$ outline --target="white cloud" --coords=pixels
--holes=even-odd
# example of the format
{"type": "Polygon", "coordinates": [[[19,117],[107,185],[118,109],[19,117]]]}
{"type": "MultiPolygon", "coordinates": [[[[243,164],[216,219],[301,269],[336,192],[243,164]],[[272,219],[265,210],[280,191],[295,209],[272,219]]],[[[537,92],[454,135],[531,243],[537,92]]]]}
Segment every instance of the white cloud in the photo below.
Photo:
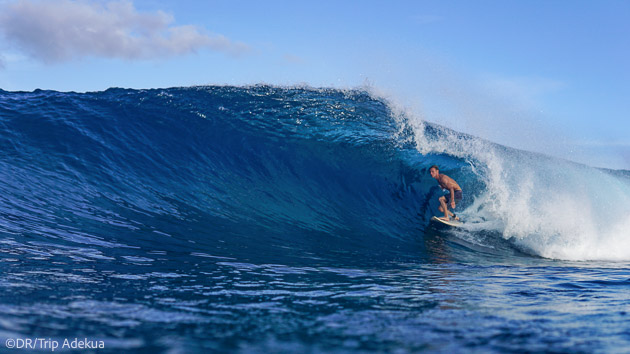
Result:
{"type": "Polygon", "coordinates": [[[174,17],[161,11],[150,13],[141,13],[136,10],[131,1],[111,1],[106,3],[81,0],[50,0],[46,1],[32,0],[18,0],[7,3],[0,3],[0,32],[11,42],[27,54],[46,63],[60,62],[88,56],[129,59],[150,59],[190,54],[202,49],[209,49],[236,56],[245,52],[249,49],[246,44],[236,43],[221,35],[208,33],[204,29],[194,26],[173,26],[174,17]]]}

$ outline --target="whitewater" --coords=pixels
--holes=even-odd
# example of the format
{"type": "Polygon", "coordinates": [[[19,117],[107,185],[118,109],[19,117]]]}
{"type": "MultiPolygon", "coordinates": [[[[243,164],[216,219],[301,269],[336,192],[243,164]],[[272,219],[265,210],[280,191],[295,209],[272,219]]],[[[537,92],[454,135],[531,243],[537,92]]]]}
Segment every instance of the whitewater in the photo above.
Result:
{"type": "Polygon", "coordinates": [[[423,120],[365,89],[256,86],[214,86],[142,90],[118,89],[85,93],[46,91],[0,93],[0,349],[32,339],[39,343],[61,343],[78,339],[105,345],[94,352],[446,352],[625,352],[630,345],[630,240],[630,171],[595,168],[546,155],[510,148],[423,120]],[[428,173],[432,164],[457,181],[466,195],[455,211],[466,223],[459,229],[440,228],[430,222],[443,192],[428,173]]]}

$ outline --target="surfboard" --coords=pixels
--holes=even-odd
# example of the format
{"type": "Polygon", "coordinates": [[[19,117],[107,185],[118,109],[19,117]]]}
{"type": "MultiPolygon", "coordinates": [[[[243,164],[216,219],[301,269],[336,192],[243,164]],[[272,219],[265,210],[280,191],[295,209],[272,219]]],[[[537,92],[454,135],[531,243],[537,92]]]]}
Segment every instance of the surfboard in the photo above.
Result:
{"type": "Polygon", "coordinates": [[[459,227],[463,224],[461,223],[463,222],[452,219],[448,221],[441,219],[436,216],[431,217],[431,221],[433,221],[446,225],[454,227],[459,227]]]}

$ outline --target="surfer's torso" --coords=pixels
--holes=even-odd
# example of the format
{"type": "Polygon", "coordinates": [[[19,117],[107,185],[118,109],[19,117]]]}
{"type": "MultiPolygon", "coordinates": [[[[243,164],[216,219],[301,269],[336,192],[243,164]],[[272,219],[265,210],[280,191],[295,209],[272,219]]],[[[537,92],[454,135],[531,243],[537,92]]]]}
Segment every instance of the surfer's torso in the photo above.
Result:
{"type": "Polygon", "coordinates": [[[438,181],[439,184],[442,189],[450,190],[451,188],[455,190],[456,191],[461,191],[461,187],[451,178],[446,175],[442,174],[440,174],[438,181]]]}

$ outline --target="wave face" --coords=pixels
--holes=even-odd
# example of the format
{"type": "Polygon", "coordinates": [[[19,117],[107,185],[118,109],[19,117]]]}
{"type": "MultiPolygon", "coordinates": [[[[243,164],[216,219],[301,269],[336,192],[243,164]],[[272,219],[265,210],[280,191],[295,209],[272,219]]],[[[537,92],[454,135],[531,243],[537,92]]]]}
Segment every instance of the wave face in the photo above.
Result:
{"type": "MultiPolygon", "coordinates": [[[[256,86],[252,87],[208,87],[143,90],[112,89],[94,93],[63,93],[48,91],[13,93],[0,91],[0,145],[1,157],[0,229],[7,243],[47,255],[55,254],[50,248],[79,247],[74,257],[99,259],[113,257],[124,249],[166,249],[216,257],[274,258],[280,255],[295,262],[352,260],[356,254],[390,258],[417,257],[418,240],[432,234],[429,218],[437,213],[437,197],[442,193],[428,173],[429,166],[436,164],[463,187],[466,197],[461,213],[469,225],[455,235],[458,239],[507,255],[522,252],[535,256],[575,260],[630,260],[630,177],[626,171],[605,171],[532,153],[511,149],[427,123],[396,111],[387,102],[364,91],[256,86]]],[[[430,257],[430,247],[420,252],[430,257]]]]}
{"type": "Polygon", "coordinates": [[[0,93],[0,340],[7,347],[40,338],[61,348],[65,340],[86,340],[95,348],[101,339],[106,352],[232,353],[305,352],[568,352],[615,352],[630,345],[630,337],[609,328],[627,328],[627,313],[618,309],[629,303],[629,247],[630,176],[627,171],[604,171],[494,144],[416,119],[365,91],[257,86],[180,88],[141,91],[117,89],[85,94],[43,91],[0,93]],[[436,212],[441,191],[427,171],[435,163],[462,186],[465,198],[457,210],[467,226],[456,230],[437,229],[429,220],[436,212]]]}

